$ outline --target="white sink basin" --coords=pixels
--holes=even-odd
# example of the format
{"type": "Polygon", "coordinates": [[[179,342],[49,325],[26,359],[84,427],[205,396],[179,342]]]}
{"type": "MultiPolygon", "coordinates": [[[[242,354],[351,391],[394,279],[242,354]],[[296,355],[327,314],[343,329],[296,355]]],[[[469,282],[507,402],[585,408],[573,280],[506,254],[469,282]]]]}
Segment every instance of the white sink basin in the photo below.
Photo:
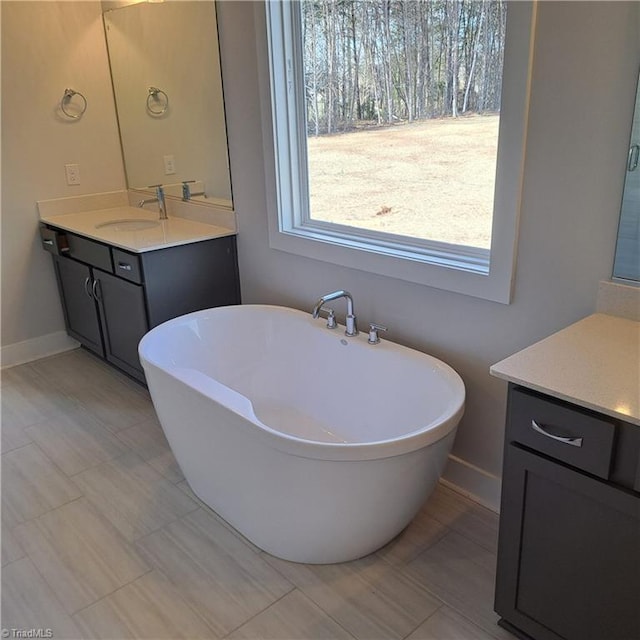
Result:
{"type": "Polygon", "coordinates": [[[160,222],[156,220],[151,220],[142,218],[144,219],[121,219],[108,221],[95,225],[95,229],[108,229],[116,231],[139,231],[154,228],[159,226],[160,222]]]}

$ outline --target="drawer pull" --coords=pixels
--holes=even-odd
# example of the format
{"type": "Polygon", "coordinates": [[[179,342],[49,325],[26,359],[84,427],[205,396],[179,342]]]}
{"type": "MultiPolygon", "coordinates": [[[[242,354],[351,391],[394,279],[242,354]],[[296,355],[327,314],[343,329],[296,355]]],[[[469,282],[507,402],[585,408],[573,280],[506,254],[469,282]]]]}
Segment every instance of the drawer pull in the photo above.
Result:
{"type": "Polygon", "coordinates": [[[547,431],[534,420],[531,420],[531,428],[535,431],[547,437],[556,441],[576,447],[582,447],[583,439],[582,437],[564,437],[551,434],[547,431]]]}
{"type": "Polygon", "coordinates": [[[118,268],[127,271],[132,271],[132,267],[131,265],[127,263],[119,262],[118,264],[118,268]]]}
{"type": "Polygon", "coordinates": [[[49,246],[53,246],[54,244],[53,240],[51,239],[43,239],[42,243],[49,246]]]}

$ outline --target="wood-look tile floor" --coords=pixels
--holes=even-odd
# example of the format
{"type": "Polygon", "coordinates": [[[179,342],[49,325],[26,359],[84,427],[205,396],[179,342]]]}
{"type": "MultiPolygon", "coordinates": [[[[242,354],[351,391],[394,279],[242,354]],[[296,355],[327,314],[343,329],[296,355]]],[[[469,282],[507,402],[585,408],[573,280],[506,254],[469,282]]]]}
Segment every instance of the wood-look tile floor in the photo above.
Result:
{"type": "Polygon", "coordinates": [[[256,639],[513,640],[513,636],[499,627],[492,608],[498,516],[440,484],[411,525],[387,546],[366,558],[343,564],[319,566],[290,563],[265,554],[229,526],[192,493],[164,438],[147,391],[85,351],[78,350],[1,371],[2,425],[2,628],[10,631],[2,637],[19,637],[19,631],[40,630],[57,640],[77,638],[256,639]]]}

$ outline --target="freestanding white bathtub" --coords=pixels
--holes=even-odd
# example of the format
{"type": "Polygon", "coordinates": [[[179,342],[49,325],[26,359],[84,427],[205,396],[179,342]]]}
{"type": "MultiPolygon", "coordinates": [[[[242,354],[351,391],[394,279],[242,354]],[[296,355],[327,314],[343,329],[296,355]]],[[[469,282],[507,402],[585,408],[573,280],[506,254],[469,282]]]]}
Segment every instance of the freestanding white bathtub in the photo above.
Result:
{"type": "Polygon", "coordinates": [[[347,338],[342,327],[331,330],[307,313],[282,307],[255,305],[242,305],[205,310],[180,317],[154,328],[140,342],[139,353],[155,408],[174,455],[195,494],[258,547],[279,558],[306,563],[333,563],[356,559],[382,547],[409,523],[433,489],[446,462],[464,406],[464,384],[455,371],[437,359],[385,340],[376,345],[368,345],[366,333],[347,338]]]}

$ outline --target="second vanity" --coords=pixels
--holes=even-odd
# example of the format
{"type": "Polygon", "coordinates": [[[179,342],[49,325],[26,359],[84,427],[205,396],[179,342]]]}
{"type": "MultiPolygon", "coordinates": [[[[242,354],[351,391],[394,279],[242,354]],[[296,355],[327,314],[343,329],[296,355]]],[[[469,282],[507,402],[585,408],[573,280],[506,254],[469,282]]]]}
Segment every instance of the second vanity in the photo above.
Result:
{"type": "Polygon", "coordinates": [[[509,382],[495,604],[495,608],[502,618],[500,624],[521,638],[540,640],[632,640],[640,637],[640,322],[599,313],[586,318],[493,366],[490,373],[509,382]]]}
{"type": "Polygon", "coordinates": [[[200,309],[240,303],[240,298],[235,229],[173,216],[159,221],[157,212],[123,205],[109,208],[53,215],[41,214],[40,231],[42,245],[52,256],[68,334],[87,348],[136,379],[145,382],[137,351],[138,342],[148,330],[169,319],[200,309]]]}

